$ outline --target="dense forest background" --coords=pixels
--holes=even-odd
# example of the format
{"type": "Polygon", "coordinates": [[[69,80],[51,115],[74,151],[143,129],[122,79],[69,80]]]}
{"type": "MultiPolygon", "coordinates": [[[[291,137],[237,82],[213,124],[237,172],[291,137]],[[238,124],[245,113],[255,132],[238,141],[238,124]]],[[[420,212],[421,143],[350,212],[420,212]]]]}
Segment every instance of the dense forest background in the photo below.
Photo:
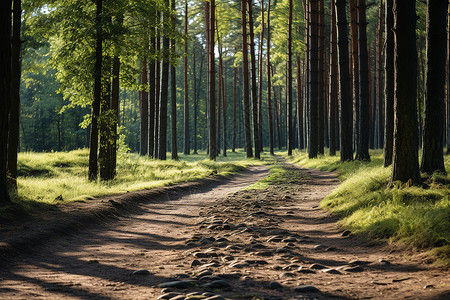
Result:
{"type": "MultiPolygon", "coordinates": [[[[13,153],[28,151],[46,152],[90,148],[89,179],[112,179],[116,171],[116,153],[129,151],[164,160],[168,151],[177,160],[179,149],[186,154],[204,150],[211,159],[243,147],[249,157],[259,158],[260,151],[286,148],[289,156],[294,148],[307,150],[311,158],[324,153],[326,147],[333,156],[340,149],[341,160],[370,160],[368,149],[385,148],[385,166],[400,157],[409,162],[418,160],[418,150],[426,140],[422,172],[446,171],[441,158],[444,145],[450,143],[448,85],[445,81],[447,54],[447,19],[448,3],[444,1],[399,1],[329,0],[294,1],[290,0],[244,1],[163,1],[157,0],[101,1],[59,0],[55,1],[16,0],[5,2],[5,16],[12,25],[11,46],[11,101],[8,149],[9,176],[14,180],[17,175],[13,153]],[[427,164],[427,156],[438,162],[427,164]]],[[[394,167],[393,179],[420,181],[418,162],[413,171],[400,171],[394,167]]]]}

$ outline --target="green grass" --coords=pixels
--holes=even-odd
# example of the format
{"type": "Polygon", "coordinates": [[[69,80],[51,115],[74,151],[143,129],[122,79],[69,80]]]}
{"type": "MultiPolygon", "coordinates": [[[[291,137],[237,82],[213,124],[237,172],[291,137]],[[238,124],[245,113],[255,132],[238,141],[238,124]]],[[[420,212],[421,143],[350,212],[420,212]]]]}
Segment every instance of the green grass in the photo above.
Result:
{"type": "Polygon", "coordinates": [[[19,153],[18,162],[18,194],[12,196],[15,202],[28,209],[41,205],[51,205],[59,203],[75,201],[85,201],[96,197],[170,185],[181,182],[194,181],[214,174],[226,176],[242,171],[248,165],[263,163],[252,159],[245,159],[245,153],[240,149],[236,153],[228,152],[227,157],[219,156],[216,161],[207,160],[205,152],[197,155],[180,155],[180,159],[176,161],[169,159],[165,161],[151,159],[134,154],[118,154],[117,176],[114,180],[91,182],[87,179],[88,163],[89,154],[87,149],[68,152],[40,153],[19,153]]]}
{"type": "MultiPolygon", "coordinates": [[[[339,156],[331,157],[327,155],[314,159],[308,159],[306,153],[301,152],[294,156],[291,161],[303,166],[336,172],[344,182],[321,202],[321,207],[341,216],[343,228],[348,229],[355,233],[363,234],[373,239],[380,239],[424,249],[431,249],[429,254],[433,256],[438,264],[450,265],[450,176],[435,174],[429,178],[423,177],[426,181],[422,187],[410,187],[396,183],[393,188],[387,188],[392,169],[383,167],[382,150],[371,151],[371,162],[359,162],[359,161],[340,163],[339,156]]],[[[450,173],[450,156],[445,156],[446,170],[450,173]]]]}

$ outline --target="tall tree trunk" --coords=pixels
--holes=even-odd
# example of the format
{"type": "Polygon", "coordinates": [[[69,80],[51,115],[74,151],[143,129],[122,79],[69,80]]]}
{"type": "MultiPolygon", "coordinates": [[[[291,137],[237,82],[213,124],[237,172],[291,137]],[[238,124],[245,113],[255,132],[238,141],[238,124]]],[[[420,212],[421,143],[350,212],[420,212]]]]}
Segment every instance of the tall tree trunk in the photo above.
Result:
{"type": "Polygon", "coordinates": [[[391,179],[391,183],[396,181],[418,183],[421,181],[419,172],[418,155],[417,110],[416,109],[417,63],[416,40],[416,19],[415,0],[395,0],[393,4],[394,24],[394,48],[395,82],[394,89],[395,93],[394,104],[394,130],[393,153],[393,167],[391,179]]]}
{"type": "MultiPolygon", "coordinates": [[[[156,30],[156,45],[155,50],[157,54],[157,58],[155,62],[156,67],[155,86],[155,117],[154,122],[155,120],[154,131],[154,157],[159,159],[159,141],[160,107],[160,103],[161,81],[161,65],[160,61],[161,55],[161,29],[158,27],[156,30]]],[[[161,19],[161,13],[158,11],[156,11],[156,17],[157,23],[160,27],[161,19]]]]}
{"type": "Polygon", "coordinates": [[[319,18],[318,14],[319,10],[318,0],[310,0],[309,9],[309,25],[310,29],[309,46],[310,69],[309,72],[309,109],[308,114],[309,126],[309,135],[308,154],[309,158],[316,158],[318,153],[318,139],[319,135],[318,132],[319,128],[318,119],[318,103],[319,99],[318,80],[319,75],[318,64],[318,49],[319,45],[318,32],[318,26],[319,18]]]}
{"type": "Polygon", "coordinates": [[[366,19],[366,7],[365,0],[358,0],[358,41],[359,51],[358,55],[359,71],[359,136],[356,159],[363,161],[370,161],[369,148],[369,136],[370,126],[369,101],[370,97],[369,88],[369,79],[368,58],[367,41],[366,28],[367,24],[366,19]]]}
{"type": "MultiPolygon", "coordinates": [[[[163,37],[162,59],[161,74],[161,88],[159,108],[158,145],[159,146],[158,153],[158,158],[162,160],[166,160],[167,142],[167,110],[168,100],[169,66],[169,61],[170,59],[169,54],[170,40],[165,34],[163,37]]],[[[167,12],[163,15],[165,29],[169,30],[168,23],[169,16],[167,12]]],[[[169,0],[166,0],[166,5],[169,6],[170,5],[169,0]]]]}
{"type": "Polygon", "coordinates": [[[379,148],[383,148],[384,144],[384,126],[383,103],[383,48],[384,50],[383,43],[383,2],[384,1],[380,0],[379,9],[379,19],[377,39],[377,68],[378,84],[377,88],[378,88],[377,96],[378,106],[378,130],[379,148]]]}
{"type": "Polygon", "coordinates": [[[111,158],[113,127],[113,120],[115,116],[111,108],[111,79],[112,59],[109,55],[103,56],[102,77],[102,94],[100,106],[99,133],[99,154],[98,159],[100,180],[111,180],[111,158]]]}
{"type": "Polygon", "coordinates": [[[90,181],[96,181],[98,174],[98,124],[100,113],[100,105],[102,93],[102,85],[101,81],[102,73],[102,45],[103,39],[102,24],[103,4],[103,0],[96,0],[96,41],[95,56],[94,79],[94,86],[92,108],[92,115],[90,139],[90,149],[89,162],[88,177],[90,181]]]}
{"type": "Polygon", "coordinates": [[[324,16],[324,0],[319,0],[318,25],[318,44],[319,42],[318,51],[319,49],[318,56],[318,95],[318,154],[324,154],[324,112],[325,97],[324,72],[325,61],[324,63],[325,55],[325,40],[324,31],[325,27],[324,16]]]}
{"type": "Polygon", "coordinates": [[[384,138],[385,142],[384,147],[384,166],[386,167],[392,164],[393,147],[394,117],[394,33],[393,28],[394,18],[392,9],[393,7],[393,0],[386,0],[385,3],[386,8],[385,11],[385,36],[386,40],[385,47],[385,61],[384,65],[385,73],[385,86],[384,90],[385,100],[385,115],[384,138]]]}
{"type": "Polygon", "coordinates": [[[268,116],[269,138],[269,143],[270,155],[274,155],[274,126],[272,108],[272,95],[271,88],[272,90],[271,81],[271,75],[270,52],[271,44],[270,46],[271,39],[270,41],[271,36],[270,27],[270,4],[271,0],[268,0],[267,15],[267,94],[268,116]]]}
{"type": "Polygon", "coordinates": [[[226,73],[222,65],[222,73],[225,73],[221,76],[222,80],[222,87],[223,91],[222,92],[223,97],[222,102],[222,131],[223,143],[222,141],[223,149],[223,156],[225,157],[227,156],[226,152],[227,146],[226,140],[227,142],[226,135],[226,97],[227,99],[226,90],[226,73]]]}
{"type": "MultiPolygon", "coordinates": [[[[116,174],[117,158],[117,145],[118,129],[119,107],[119,103],[120,77],[120,60],[117,51],[113,59],[112,73],[111,106],[112,111],[114,116],[114,121],[112,125],[113,134],[113,138],[111,152],[111,164],[109,177],[114,178],[116,174]]],[[[118,21],[122,23],[122,18],[118,21]]]]}
{"type": "Polygon", "coordinates": [[[219,33],[218,18],[216,18],[216,28],[217,38],[219,57],[218,83],[218,92],[217,115],[216,131],[217,135],[216,141],[217,143],[216,150],[217,148],[217,154],[220,155],[221,147],[221,129],[222,123],[221,125],[222,113],[222,104],[224,96],[223,81],[223,68],[222,49],[222,45],[220,35],[219,33]]]}
{"type": "Polygon", "coordinates": [[[233,115],[232,142],[232,152],[235,152],[236,146],[236,116],[237,92],[237,67],[234,67],[233,82],[233,115]]]}
{"type": "Polygon", "coordinates": [[[354,112],[354,126],[355,130],[354,135],[354,141],[356,153],[359,153],[358,146],[360,136],[359,131],[359,93],[359,68],[358,53],[359,49],[358,44],[358,19],[357,0],[349,0],[350,8],[350,22],[351,42],[352,74],[353,81],[351,82],[353,94],[354,112]]]}
{"type": "Polygon", "coordinates": [[[255,158],[260,158],[260,144],[259,140],[258,109],[258,99],[256,79],[256,60],[254,38],[254,33],[253,12],[252,14],[253,6],[253,0],[248,0],[248,11],[249,19],[248,23],[249,29],[250,48],[251,64],[251,78],[252,82],[251,86],[252,106],[253,128],[253,137],[255,153],[255,158]]]}
{"type": "Polygon", "coordinates": [[[335,0],[332,0],[331,5],[331,19],[330,42],[330,78],[329,85],[330,83],[329,93],[329,117],[330,115],[329,122],[329,152],[330,156],[336,155],[336,113],[338,98],[338,76],[337,53],[337,42],[336,19],[335,0]]]}
{"type": "Polygon", "coordinates": [[[258,91],[258,121],[259,129],[258,127],[259,139],[259,143],[260,145],[259,152],[263,152],[263,131],[262,108],[262,104],[263,98],[262,100],[263,80],[263,52],[264,34],[265,30],[264,9],[264,1],[260,0],[261,8],[261,23],[260,27],[261,27],[259,42],[258,59],[258,71],[259,75],[258,84],[259,84],[258,91]]]}
{"type": "Polygon", "coordinates": [[[446,47],[446,35],[447,15],[448,1],[427,0],[427,36],[426,53],[427,57],[426,78],[426,84],[424,110],[424,120],[422,150],[421,171],[430,174],[436,171],[446,173],[445,170],[443,152],[443,138],[445,131],[445,83],[446,47]]]}
{"type": "Polygon", "coordinates": [[[184,60],[184,154],[186,155],[190,154],[190,137],[189,132],[190,134],[189,125],[189,106],[188,83],[188,2],[189,1],[185,0],[185,16],[184,20],[185,24],[184,28],[184,32],[186,40],[185,39],[184,60]]]}
{"type": "Polygon", "coordinates": [[[148,116],[148,94],[147,90],[148,86],[147,65],[147,59],[148,58],[144,57],[141,68],[141,90],[139,91],[140,123],[140,155],[146,155],[148,148],[148,121],[149,123],[148,116]]]}
{"type": "Polygon", "coordinates": [[[209,119],[209,155],[210,159],[215,160],[217,155],[216,142],[216,100],[215,77],[215,54],[214,47],[215,49],[214,37],[215,29],[214,31],[215,23],[215,0],[210,0],[209,25],[209,38],[208,42],[209,46],[208,64],[209,68],[209,109],[208,113],[209,119]]]}
{"type": "Polygon", "coordinates": [[[17,155],[19,143],[19,126],[20,104],[20,89],[21,67],[21,58],[20,54],[21,44],[21,15],[22,13],[21,0],[13,0],[13,19],[11,53],[11,105],[9,111],[9,119],[8,140],[7,144],[8,154],[7,164],[8,182],[9,188],[13,190],[17,190],[17,155]]]}
{"type": "MultiPolygon", "coordinates": [[[[155,153],[155,128],[156,106],[156,62],[155,57],[150,57],[149,70],[149,98],[148,96],[149,104],[149,126],[148,135],[149,133],[148,142],[148,155],[151,157],[156,158],[155,153]]],[[[151,56],[154,56],[156,53],[155,45],[156,41],[155,37],[153,36],[155,32],[151,28],[150,47],[150,52],[151,56]]]]}
{"type": "Polygon", "coordinates": [[[288,32],[287,43],[288,41],[287,50],[287,109],[287,153],[290,157],[292,155],[293,143],[293,135],[292,124],[293,122],[292,117],[293,107],[292,100],[293,102],[292,95],[292,21],[293,1],[289,0],[288,17],[288,32]]]}
{"type": "MultiPolygon", "coordinates": [[[[176,70],[175,63],[173,60],[176,55],[176,44],[175,39],[170,39],[170,57],[171,65],[170,69],[171,83],[171,158],[174,160],[178,160],[177,130],[177,121],[176,100],[177,96],[176,85],[176,70]]],[[[170,1],[171,10],[172,14],[171,19],[172,30],[175,30],[176,26],[176,19],[174,14],[175,12],[175,0],[170,1]]]]}
{"type": "Polygon", "coordinates": [[[300,55],[297,55],[296,61],[297,67],[297,126],[298,144],[298,148],[299,150],[304,149],[303,136],[303,99],[302,94],[303,96],[302,85],[300,55]]]}
{"type": "Polygon", "coordinates": [[[7,184],[7,154],[8,132],[8,114],[11,102],[11,22],[11,0],[10,0],[0,2],[0,67],[2,71],[0,74],[0,107],[3,107],[0,111],[0,206],[8,204],[10,201],[7,184]]]}
{"type": "MultiPolygon", "coordinates": [[[[448,59],[447,74],[447,126],[447,150],[446,154],[449,155],[450,153],[450,59],[448,59]]],[[[449,2],[448,11],[448,25],[449,31],[448,29],[447,44],[447,57],[450,57],[450,4],[449,2]]]]}
{"type": "Polygon", "coordinates": [[[349,62],[348,53],[347,25],[345,7],[345,0],[336,0],[336,5],[335,3],[337,21],[338,39],[338,51],[339,69],[340,91],[340,155],[340,159],[342,162],[347,161],[351,161],[353,158],[352,143],[353,130],[352,132],[352,99],[350,89],[349,62]]]}
{"type": "Polygon", "coordinates": [[[244,92],[243,98],[244,110],[245,144],[247,158],[253,157],[251,141],[250,118],[250,106],[249,93],[248,55],[247,32],[246,10],[247,4],[247,0],[241,0],[242,22],[242,32],[243,44],[242,48],[243,58],[243,94],[244,92]]]}

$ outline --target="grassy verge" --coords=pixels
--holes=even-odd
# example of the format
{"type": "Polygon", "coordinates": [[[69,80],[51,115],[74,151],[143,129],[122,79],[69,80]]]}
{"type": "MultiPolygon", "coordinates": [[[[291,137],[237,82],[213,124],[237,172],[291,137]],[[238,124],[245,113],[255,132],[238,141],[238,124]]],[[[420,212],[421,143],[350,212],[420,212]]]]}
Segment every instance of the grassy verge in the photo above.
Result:
{"type": "MultiPolygon", "coordinates": [[[[306,153],[301,152],[294,156],[291,161],[303,166],[337,172],[343,183],[334,191],[322,201],[321,206],[342,217],[342,223],[343,227],[355,233],[365,234],[371,238],[387,240],[393,243],[398,243],[424,249],[429,249],[437,264],[450,266],[450,177],[436,174],[429,178],[425,178],[425,184],[421,187],[410,187],[395,183],[393,188],[388,188],[387,185],[392,169],[383,167],[382,151],[372,151],[371,162],[363,163],[358,161],[342,163],[339,162],[339,157],[323,156],[317,159],[308,159],[306,153]]],[[[450,156],[445,156],[446,171],[450,174],[450,156]]]]}
{"type": "Polygon", "coordinates": [[[197,155],[181,155],[178,161],[169,160],[163,161],[151,159],[130,153],[118,155],[117,176],[113,181],[103,181],[91,182],[87,180],[88,160],[88,149],[68,152],[40,153],[19,153],[18,166],[18,194],[13,195],[14,202],[27,210],[42,206],[74,201],[85,201],[96,197],[170,185],[177,183],[198,180],[214,174],[226,176],[242,171],[248,165],[262,163],[252,159],[245,159],[245,153],[241,151],[227,153],[227,157],[220,156],[216,161],[207,160],[205,152],[197,155]]]}

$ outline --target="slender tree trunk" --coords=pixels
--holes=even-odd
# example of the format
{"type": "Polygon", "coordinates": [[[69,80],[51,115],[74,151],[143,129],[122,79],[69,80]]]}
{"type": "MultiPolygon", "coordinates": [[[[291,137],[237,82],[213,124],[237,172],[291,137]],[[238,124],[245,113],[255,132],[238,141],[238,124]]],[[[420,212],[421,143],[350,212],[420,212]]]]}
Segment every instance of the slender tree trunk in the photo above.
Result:
{"type": "Polygon", "coordinates": [[[352,100],[350,86],[349,65],[348,50],[347,25],[345,7],[345,0],[336,0],[336,4],[335,6],[336,10],[338,37],[338,51],[339,69],[340,91],[340,137],[340,152],[341,156],[340,159],[342,162],[347,161],[351,161],[353,158],[352,143],[353,130],[352,132],[352,100]]]}
{"type": "Polygon", "coordinates": [[[215,0],[210,0],[209,27],[209,42],[208,40],[209,48],[209,53],[208,57],[209,67],[209,110],[208,114],[210,122],[209,123],[209,156],[211,160],[215,160],[217,155],[216,142],[216,99],[215,76],[215,54],[214,47],[215,49],[214,37],[215,29],[214,31],[215,23],[215,0]]]}
{"type": "Polygon", "coordinates": [[[338,97],[338,76],[337,53],[337,42],[336,19],[335,0],[332,0],[331,5],[331,19],[330,42],[330,78],[329,85],[330,83],[329,94],[329,109],[330,113],[329,130],[329,152],[330,156],[336,155],[336,131],[335,127],[336,123],[336,113],[338,97]]]}
{"type": "MultiPolygon", "coordinates": [[[[450,153],[450,58],[449,60],[448,58],[447,75],[447,126],[447,150],[446,154],[449,155],[450,153]]],[[[449,58],[450,56],[450,4],[449,2],[448,11],[448,26],[447,47],[447,57],[449,58]]]]}
{"type": "Polygon", "coordinates": [[[443,149],[443,138],[445,131],[445,67],[447,55],[446,50],[446,35],[447,15],[448,1],[427,0],[427,41],[426,52],[427,56],[426,79],[425,101],[424,108],[424,120],[422,150],[421,171],[430,174],[436,171],[446,173],[444,164],[443,149]]]}
{"type": "Polygon", "coordinates": [[[101,79],[102,75],[102,45],[103,39],[102,24],[103,2],[102,0],[96,0],[96,41],[95,56],[94,79],[94,89],[93,94],[94,98],[92,104],[92,115],[90,139],[90,149],[89,162],[88,177],[90,181],[96,181],[98,174],[98,122],[100,114],[100,105],[102,93],[101,79]]]}
{"type": "Polygon", "coordinates": [[[258,110],[258,99],[256,77],[256,60],[254,40],[254,33],[253,12],[252,14],[253,6],[253,0],[248,0],[248,13],[249,19],[248,23],[249,29],[250,48],[251,64],[251,78],[252,82],[251,86],[252,106],[253,128],[253,137],[255,153],[255,158],[260,158],[260,143],[259,139],[258,110]]]}
{"type": "Polygon", "coordinates": [[[354,129],[355,127],[354,137],[355,147],[356,153],[359,153],[358,146],[360,136],[359,131],[359,93],[359,68],[358,53],[359,49],[358,42],[358,19],[357,0],[349,0],[350,8],[350,24],[351,40],[351,44],[352,52],[351,50],[352,66],[352,76],[353,80],[351,83],[352,85],[354,109],[354,129]]]}
{"type": "Polygon", "coordinates": [[[226,72],[222,66],[222,72],[224,73],[222,77],[222,87],[223,91],[222,92],[223,96],[222,103],[223,107],[222,108],[222,131],[223,141],[222,146],[223,144],[223,156],[226,157],[226,153],[227,145],[226,140],[227,142],[226,135],[226,97],[227,99],[226,90],[226,72]]]}
{"type": "MultiPolygon", "coordinates": [[[[117,52],[113,58],[112,75],[112,82],[111,107],[114,117],[114,121],[112,125],[113,127],[113,137],[111,153],[111,164],[109,177],[114,178],[116,174],[117,158],[117,146],[118,128],[119,108],[120,102],[119,98],[120,82],[120,59],[117,52]]],[[[119,22],[121,22],[121,18],[119,22]]]]}
{"type": "Polygon", "coordinates": [[[287,57],[287,153],[290,157],[292,154],[293,145],[292,114],[293,110],[292,87],[292,13],[293,1],[289,0],[288,25],[288,37],[287,43],[288,41],[287,52],[288,50],[287,57]]]}
{"type": "Polygon", "coordinates": [[[309,16],[310,21],[308,26],[310,27],[309,48],[310,61],[309,80],[309,109],[308,114],[309,126],[309,135],[308,154],[309,158],[316,158],[318,153],[318,139],[319,135],[318,132],[319,128],[318,119],[318,104],[319,100],[318,79],[319,75],[318,64],[318,49],[319,45],[318,30],[319,15],[318,17],[319,7],[319,0],[310,0],[309,16]]]}
{"type": "Polygon", "coordinates": [[[264,1],[260,0],[261,8],[261,23],[260,27],[261,27],[259,42],[258,59],[258,70],[259,76],[258,82],[259,86],[258,91],[258,121],[259,129],[258,127],[259,139],[259,152],[263,152],[263,131],[262,108],[262,104],[263,98],[262,100],[263,80],[263,52],[264,34],[265,30],[264,9],[264,1]]]}
{"type": "Polygon", "coordinates": [[[363,161],[370,161],[369,148],[370,115],[369,110],[369,101],[370,97],[369,88],[369,80],[368,57],[367,43],[366,26],[367,25],[366,18],[366,7],[365,0],[358,0],[358,45],[359,51],[358,55],[359,73],[359,136],[356,159],[363,161]]]}
{"type": "Polygon", "coordinates": [[[99,152],[98,159],[100,180],[111,180],[111,160],[112,140],[113,130],[112,121],[115,116],[111,109],[111,79],[112,59],[109,55],[105,55],[102,60],[103,64],[102,69],[102,94],[100,106],[99,133],[99,152]]]}
{"type": "Polygon", "coordinates": [[[300,55],[297,55],[296,61],[297,67],[297,126],[298,144],[298,148],[299,150],[304,149],[303,138],[303,106],[302,87],[301,68],[301,64],[300,55]]]}
{"type": "Polygon", "coordinates": [[[146,155],[148,148],[148,121],[149,123],[148,116],[148,94],[147,90],[148,86],[147,65],[147,58],[145,57],[142,62],[141,71],[141,90],[139,91],[140,117],[140,155],[146,155]]]}
{"type": "Polygon", "coordinates": [[[324,154],[324,122],[324,116],[325,92],[324,77],[325,41],[324,31],[325,27],[324,16],[324,0],[319,0],[318,25],[318,44],[319,42],[318,51],[319,49],[318,56],[319,54],[318,61],[318,154],[324,154]]]}
{"type": "Polygon", "coordinates": [[[271,0],[268,0],[267,15],[267,94],[268,116],[269,138],[269,143],[270,155],[274,155],[274,126],[272,108],[272,95],[271,88],[272,90],[271,81],[271,76],[270,53],[271,44],[270,46],[271,39],[270,24],[270,4],[271,0]]]}
{"type": "MultiPolygon", "coordinates": [[[[148,134],[149,132],[148,143],[148,155],[151,157],[156,158],[155,153],[155,128],[156,106],[156,60],[151,56],[149,67],[149,98],[148,96],[149,102],[149,127],[148,134]]],[[[154,31],[151,31],[150,46],[150,53],[152,56],[156,54],[155,47],[156,40],[154,36],[154,31]]]]}
{"type": "Polygon", "coordinates": [[[21,44],[21,15],[22,13],[21,0],[13,0],[13,19],[11,53],[11,105],[9,111],[9,127],[7,147],[8,153],[7,163],[8,183],[9,188],[13,190],[17,190],[17,155],[19,143],[19,126],[20,104],[20,89],[21,67],[21,58],[20,54],[21,44]]]}
{"type": "MultiPolygon", "coordinates": [[[[157,27],[156,36],[156,45],[155,50],[157,54],[157,58],[155,62],[156,67],[155,86],[155,108],[154,143],[154,157],[159,159],[159,141],[160,107],[160,103],[161,81],[161,30],[157,27]]],[[[159,25],[161,22],[161,13],[157,10],[156,15],[157,24],[159,25]]]]}
{"type": "MultiPolygon", "coordinates": [[[[159,147],[158,152],[158,158],[162,160],[166,160],[167,142],[167,108],[168,100],[169,66],[169,59],[170,61],[169,53],[170,41],[167,36],[163,36],[162,60],[161,73],[161,89],[159,109],[158,144],[159,147]]],[[[163,14],[164,24],[165,29],[169,29],[167,20],[169,19],[169,15],[163,14]]],[[[168,0],[167,0],[166,5],[169,6],[170,4],[168,0]]]]}
{"type": "Polygon", "coordinates": [[[377,41],[377,65],[378,73],[377,71],[378,79],[378,91],[377,95],[378,107],[378,130],[379,148],[383,148],[384,144],[384,126],[383,103],[383,48],[384,50],[383,43],[383,11],[383,2],[384,1],[380,0],[379,9],[379,19],[377,41]]]}
{"type": "Polygon", "coordinates": [[[393,147],[394,115],[394,33],[393,28],[394,18],[392,9],[393,7],[393,0],[386,0],[385,3],[386,8],[385,21],[385,33],[386,41],[385,46],[385,61],[384,65],[385,73],[385,86],[384,90],[385,100],[385,115],[384,138],[385,142],[384,147],[384,166],[386,167],[392,164],[393,147]]]}
{"type": "MultiPolygon", "coordinates": [[[[176,44],[175,39],[170,39],[170,61],[171,61],[170,65],[171,87],[171,156],[172,160],[178,160],[177,130],[177,118],[176,101],[177,97],[176,82],[176,69],[175,64],[173,60],[176,55],[176,44]]],[[[171,0],[170,5],[172,13],[171,20],[172,30],[176,29],[176,19],[174,15],[175,11],[175,0],[171,0]]],[[[186,123],[189,124],[189,122],[186,123]]]]}
{"type": "Polygon", "coordinates": [[[0,110],[0,206],[7,205],[10,201],[7,184],[7,154],[8,132],[8,114],[11,102],[11,20],[11,0],[10,0],[0,2],[0,67],[2,71],[0,74],[0,107],[3,107],[0,110]]]}
{"type": "Polygon", "coordinates": [[[416,19],[415,0],[395,0],[393,4],[394,24],[394,48],[395,82],[394,89],[395,93],[394,104],[394,130],[393,153],[393,167],[391,179],[391,183],[398,181],[405,182],[420,183],[421,179],[419,174],[418,153],[417,113],[416,109],[417,63],[416,40],[416,19]]]}
{"type": "Polygon", "coordinates": [[[247,31],[246,10],[247,4],[247,0],[242,0],[241,5],[242,17],[242,21],[243,53],[243,91],[244,95],[243,95],[245,132],[245,146],[246,150],[247,158],[253,157],[251,141],[250,118],[250,104],[249,95],[248,56],[247,31]]]}
{"type": "Polygon", "coordinates": [[[222,105],[224,97],[223,80],[223,66],[222,51],[222,47],[221,38],[219,33],[218,18],[216,18],[216,28],[217,38],[219,57],[218,83],[218,92],[217,115],[217,120],[216,129],[217,136],[216,140],[217,144],[216,148],[217,150],[217,154],[220,155],[221,149],[221,132],[222,132],[221,128],[222,124],[221,125],[222,111],[222,105]]]}
{"type": "Polygon", "coordinates": [[[189,121],[189,106],[188,83],[188,1],[186,0],[185,3],[185,16],[184,20],[185,24],[184,28],[184,32],[186,40],[185,39],[184,60],[184,154],[189,156],[190,152],[190,137],[189,132],[190,134],[189,121]]]}
{"type": "Polygon", "coordinates": [[[236,146],[236,114],[237,94],[237,67],[234,67],[233,86],[233,120],[232,139],[232,152],[235,152],[236,146]]]}

